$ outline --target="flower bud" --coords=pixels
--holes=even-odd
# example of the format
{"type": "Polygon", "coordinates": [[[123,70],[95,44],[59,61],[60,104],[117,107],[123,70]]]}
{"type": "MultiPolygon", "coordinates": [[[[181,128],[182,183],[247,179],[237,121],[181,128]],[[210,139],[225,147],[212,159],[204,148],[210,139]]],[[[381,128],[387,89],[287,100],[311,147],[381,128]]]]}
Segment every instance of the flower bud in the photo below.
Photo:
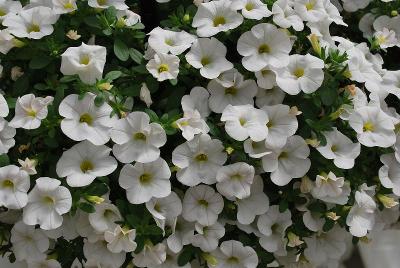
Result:
{"type": "Polygon", "coordinates": [[[398,205],[399,203],[392,198],[386,195],[380,194],[378,194],[377,197],[378,200],[383,204],[385,208],[392,208],[398,205]]]}

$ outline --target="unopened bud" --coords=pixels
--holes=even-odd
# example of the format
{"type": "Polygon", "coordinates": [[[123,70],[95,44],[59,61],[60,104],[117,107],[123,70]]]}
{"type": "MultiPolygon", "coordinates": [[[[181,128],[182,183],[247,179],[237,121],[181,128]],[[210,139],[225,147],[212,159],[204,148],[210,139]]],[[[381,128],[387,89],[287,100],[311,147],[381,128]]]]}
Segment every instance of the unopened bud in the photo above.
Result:
{"type": "Polygon", "coordinates": [[[382,194],[378,194],[377,197],[378,200],[383,204],[385,208],[392,208],[398,205],[399,203],[392,198],[388,196],[382,194]]]}
{"type": "Polygon", "coordinates": [[[107,82],[106,82],[99,84],[98,87],[100,90],[106,90],[106,91],[110,90],[113,86],[113,85],[107,82]]]}
{"type": "Polygon", "coordinates": [[[216,266],[218,264],[218,260],[215,257],[208,253],[202,253],[202,257],[203,257],[205,261],[206,259],[207,264],[211,266],[216,266]]]}
{"type": "Polygon", "coordinates": [[[105,200],[104,198],[97,196],[86,196],[85,199],[90,202],[96,204],[100,204],[104,202],[105,200]]]}
{"type": "Polygon", "coordinates": [[[295,247],[300,245],[304,243],[304,241],[300,240],[300,237],[295,234],[291,232],[289,232],[287,236],[289,241],[287,245],[290,247],[295,247]]]}
{"type": "Polygon", "coordinates": [[[316,34],[311,34],[309,37],[309,39],[311,43],[313,49],[317,55],[321,56],[321,47],[319,41],[319,40],[316,34]]]}

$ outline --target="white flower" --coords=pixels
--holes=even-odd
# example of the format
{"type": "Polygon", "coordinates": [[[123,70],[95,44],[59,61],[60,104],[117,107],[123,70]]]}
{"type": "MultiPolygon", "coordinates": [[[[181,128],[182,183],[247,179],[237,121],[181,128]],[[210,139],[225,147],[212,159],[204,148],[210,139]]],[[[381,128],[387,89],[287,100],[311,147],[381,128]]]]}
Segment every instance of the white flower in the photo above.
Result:
{"type": "Polygon", "coordinates": [[[171,226],[172,234],[166,239],[168,247],[172,252],[177,253],[181,252],[182,249],[184,245],[189,245],[193,239],[194,235],[194,224],[185,220],[180,216],[179,216],[172,222],[171,226]]]}
{"type": "Polygon", "coordinates": [[[103,232],[103,233],[108,230],[110,231],[114,231],[117,226],[116,221],[118,221],[122,220],[122,217],[117,207],[114,205],[110,203],[102,203],[95,206],[95,212],[89,214],[89,221],[91,226],[98,232],[103,232]]]}
{"type": "Polygon", "coordinates": [[[252,247],[248,246],[243,246],[242,242],[231,240],[222,242],[218,250],[211,253],[217,260],[216,268],[225,268],[229,267],[242,268],[256,268],[258,264],[259,260],[256,251],[252,247]]]}
{"type": "Polygon", "coordinates": [[[297,14],[305,21],[316,22],[321,21],[327,17],[327,14],[322,0],[297,0],[292,2],[294,2],[294,8],[297,14]]]}
{"type": "Polygon", "coordinates": [[[111,131],[111,139],[116,143],[113,147],[113,153],[118,160],[123,163],[129,163],[133,161],[137,161],[142,163],[146,163],[154,161],[160,156],[160,148],[167,142],[166,134],[162,126],[157,123],[150,123],[150,118],[145,112],[133,112],[124,118],[117,121],[111,131]]]}
{"type": "Polygon", "coordinates": [[[5,119],[1,118],[0,119],[0,154],[4,154],[8,153],[9,149],[13,147],[15,143],[14,137],[16,133],[16,129],[9,126],[8,123],[5,119]]]}
{"type": "Polygon", "coordinates": [[[200,134],[195,136],[193,140],[184,143],[175,148],[172,154],[172,160],[173,164],[180,168],[176,174],[178,181],[187,186],[194,186],[201,183],[212,184],[216,182],[216,176],[218,169],[227,161],[227,155],[224,151],[224,147],[221,141],[212,138],[207,134],[200,134]]]}
{"type": "Polygon", "coordinates": [[[255,171],[254,167],[243,162],[240,162],[221,167],[218,171],[216,178],[217,182],[216,187],[218,192],[229,199],[234,198],[242,199],[250,196],[250,189],[253,182],[255,171]]]}
{"type": "Polygon", "coordinates": [[[328,263],[335,262],[339,262],[345,253],[347,249],[347,233],[337,225],[327,233],[315,234],[311,237],[305,237],[304,240],[308,247],[304,250],[304,254],[307,259],[315,265],[322,266],[328,263]]]}
{"type": "Polygon", "coordinates": [[[20,169],[26,171],[29,175],[33,175],[37,174],[36,167],[36,166],[38,162],[36,159],[33,159],[25,158],[25,160],[18,159],[18,163],[22,166],[21,167],[20,169]]]}
{"type": "Polygon", "coordinates": [[[41,229],[48,230],[55,229],[62,225],[63,218],[62,215],[70,211],[72,204],[72,199],[71,194],[67,188],[61,185],[61,181],[47,177],[41,177],[36,180],[36,185],[30,192],[28,196],[28,204],[23,211],[23,220],[26,225],[34,225],[39,224],[41,229]]]}
{"type": "Polygon", "coordinates": [[[356,109],[349,117],[349,123],[352,128],[357,132],[357,138],[360,143],[368,147],[372,147],[377,146],[386,148],[391,146],[395,144],[396,140],[396,136],[394,130],[394,124],[392,118],[382,111],[379,107],[371,106],[365,106],[356,109]]]}
{"type": "Polygon", "coordinates": [[[310,151],[306,143],[302,137],[295,135],[288,138],[286,145],[282,148],[273,148],[271,154],[265,155],[262,159],[263,169],[267,172],[271,172],[271,178],[272,182],[279,186],[283,186],[288,184],[293,178],[299,178],[305,175],[311,166],[311,162],[308,158],[310,151]]]}
{"type": "Polygon", "coordinates": [[[385,188],[392,189],[393,193],[398,196],[400,196],[400,164],[397,160],[394,154],[383,154],[385,155],[381,155],[380,159],[384,166],[382,166],[379,170],[379,177],[380,181],[385,188]]]}
{"type": "Polygon", "coordinates": [[[293,7],[294,1],[288,0],[278,0],[276,1],[275,1],[272,7],[273,18],[273,22],[277,25],[281,27],[286,29],[287,28],[294,27],[292,28],[296,31],[302,31],[304,28],[303,20],[300,17],[295,11],[293,7]]]}
{"type": "Polygon", "coordinates": [[[62,54],[62,58],[60,71],[65,75],[73,75],[77,74],[83,83],[90,84],[94,84],[97,80],[101,79],[104,67],[106,60],[106,48],[102,46],[94,45],[87,45],[83,43],[78,47],[70,47],[62,54]]]}
{"type": "Polygon", "coordinates": [[[9,113],[9,109],[8,104],[6,100],[3,95],[4,94],[0,94],[0,117],[7,117],[9,113]]]}
{"type": "Polygon", "coordinates": [[[225,229],[223,225],[217,221],[213,224],[209,226],[204,226],[198,223],[195,224],[195,229],[197,233],[193,237],[191,242],[193,246],[198,247],[203,251],[206,252],[210,252],[214,250],[218,247],[219,239],[221,239],[225,234],[225,229]]]}
{"type": "Polygon", "coordinates": [[[363,9],[369,5],[369,3],[373,0],[342,0],[343,4],[344,11],[345,10],[349,12],[354,12],[360,9],[363,9]]]}
{"type": "Polygon", "coordinates": [[[161,264],[151,265],[146,268],[191,268],[191,264],[189,263],[184,264],[186,265],[180,266],[178,263],[178,259],[180,255],[180,254],[172,252],[172,251],[167,248],[166,255],[166,260],[161,264]]]}
{"type": "Polygon", "coordinates": [[[212,1],[205,3],[200,4],[194,17],[192,23],[192,27],[197,28],[197,35],[201,37],[209,37],[214,35],[220,32],[225,32],[229,30],[234,29],[239,26],[243,22],[243,18],[240,14],[236,12],[231,0],[222,0],[218,1],[212,1]]]}
{"type": "Polygon", "coordinates": [[[29,226],[25,224],[21,221],[20,221],[15,224],[11,230],[11,236],[10,241],[12,244],[12,249],[15,256],[18,261],[26,260],[31,261],[37,261],[42,260],[46,258],[46,254],[44,254],[49,248],[49,240],[42,230],[38,229],[35,229],[35,226],[29,226]]]}
{"type": "Polygon", "coordinates": [[[267,195],[263,192],[264,184],[262,179],[258,174],[254,178],[253,184],[251,185],[250,196],[243,199],[236,199],[237,209],[237,219],[240,223],[244,225],[248,225],[252,223],[257,215],[261,215],[267,212],[269,208],[269,199],[267,195]]]}
{"type": "Polygon", "coordinates": [[[243,75],[239,73],[236,69],[233,69],[224,73],[217,79],[211,80],[207,87],[210,94],[209,102],[209,106],[212,111],[216,113],[222,113],[226,106],[230,104],[234,106],[237,105],[244,105],[248,104],[253,105],[254,103],[253,98],[256,96],[258,89],[256,82],[253,80],[244,80],[243,75]],[[220,80],[226,78],[227,75],[233,76],[229,79],[229,83],[225,84],[221,83],[220,80]]]}
{"type": "Polygon", "coordinates": [[[53,6],[53,12],[56,14],[64,14],[73,12],[73,11],[77,10],[77,7],[76,0],[52,0],[53,6]]]}
{"type": "Polygon", "coordinates": [[[135,241],[134,242],[136,235],[136,230],[134,229],[129,229],[118,225],[113,231],[106,231],[104,235],[105,241],[107,241],[107,247],[110,251],[114,253],[127,252],[132,252],[136,249],[137,245],[135,241]]]}
{"type": "Polygon", "coordinates": [[[266,214],[261,215],[258,219],[257,224],[258,229],[262,235],[260,238],[259,242],[262,247],[269,252],[275,253],[279,255],[285,255],[285,248],[284,239],[285,231],[288,227],[292,225],[291,214],[289,210],[287,210],[283,213],[279,212],[279,207],[276,205],[270,207],[266,214]]]}
{"type": "Polygon", "coordinates": [[[355,202],[348,215],[346,219],[346,224],[350,227],[349,231],[353,236],[360,237],[367,235],[368,231],[372,230],[374,226],[375,220],[375,216],[376,204],[370,195],[369,195],[364,191],[362,190],[355,193],[355,202]]]}
{"type": "Polygon", "coordinates": [[[126,258],[126,252],[114,253],[109,250],[107,246],[107,242],[103,240],[98,241],[93,243],[85,239],[83,247],[83,251],[84,255],[87,260],[87,262],[84,267],[95,267],[114,268],[118,268],[122,266],[126,258]]]}
{"type": "Polygon", "coordinates": [[[79,218],[80,213],[78,213],[73,216],[72,216],[68,213],[63,215],[63,222],[61,226],[55,229],[51,230],[44,230],[45,233],[49,238],[56,239],[63,237],[65,240],[70,241],[78,237],[79,235],[77,231],[76,223],[79,218]]]}
{"type": "Polygon", "coordinates": [[[88,0],[88,5],[91,7],[101,9],[106,9],[112,6],[116,8],[114,9],[121,10],[125,10],[129,8],[125,3],[125,0],[88,0]]]}
{"type": "Polygon", "coordinates": [[[28,173],[25,171],[20,169],[16,166],[12,165],[7,165],[9,166],[0,167],[0,205],[6,207],[10,209],[20,209],[26,206],[28,201],[28,197],[27,193],[30,187],[30,182],[28,173]]]}
{"type": "Polygon", "coordinates": [[[384,49],[387,48],[395,46],[400,44],[398,39],[396,37],[396,33],[392,30],[386,29],[388,28],[383,28],[383,30],[382,31],[378,31],[374,33],[374,36],[376,40],[380,47],[384,49]]]}
{"type": "Polygon", "coordinates": [[[268,68],[266,67],[265,67],[259,71],[255,72],[255,75],[257,79],[257,83],[260,88],[262,88],[258,90],[267,89],[272,89],[276,84],[276,76],[274,72],[268,68]]]}
{"type": "Polygon", "coordinates": [[[33,129],[37,129],[40,125],[42,120],[46,118],[48,114],[47,106],[51,104],[54,98],[50,96],[44,98],[40,97],[36,97],[32,94],[28,94],[18,98],[16,103],[15,112],[15,117],[9,122],[9,126],[16,128],[33,129]]]}
{"type": "Polygon", "coordinates": [[[162,53],[164,54],[169,52],[174,55],[178,55],[182,53],[187,49],[191,47],[192,43],[197,39],[194,36],[184,31],[177,32],[163,29],[158,27],[152,30],[149,34],[148,42],[150,47],[154,49],[158,53],[162,53]]]}
{"type": "Polygon", "coordinates": [[[146,244],[141,252],[136,254],[132,254],[133,256],[133,264],[138,267],[154,267],[154,266],[162,264],[166,259],[166,252],[167,248],[165,244],[160,243],[154,246],[150,243],[152,242],[146,244]]]}
{"type": "Polygon", "coordinates": [[[296,116],[292,114],[289,106],[281,104],[270,106],[265,106],[261,108],[263,110],[267,113],[269,121],[266,125],[268,128],[268,134],[266,138],[265,142],[267,146],[281,148],[286,144],[287,138],[295,134],[297,130],[298,126],[298,122],[296,116]]]}
{"type": "Polygon", "coordinates": [[[386,93],[386,92],[394,95],[398,98],[400,98],[400,71],[386,71],[382,78],[384,79],[381,81],[370,80],[366,82],[365,86],[371,93],[375,93],[375,92],[379,94],[386,93]]]}
{"type": "Polygon", "coordinates": [[[215,38],[212,37],[211,39],[207,38],[200,38],[195,41],[192,46],[189,52],[185,56],[188,63],[195,68],[200,70],[200,74],[204,77],[208,79],[212,79],[216,78],[223,72],[229,70],[233,68],[233,64],[226,59],[227,50],[226,46],[215,38]]]}
{"type": "Polygon", "coordinates": [[[188,111],[190,111],[197,110],[200,114],[202,118],[207,118],[210,113],[210,109],[208,105],[209,94],[210,95],[206,89],[202,87],[196,87],[192,88],[189,95],[184,95],[181,100],[181,104],[183,112],[188,111]]]}
{"type": "Polygon", "coordinates": [[[343,177],[337,177],[332,171],[327,174],[317,175],[316,180],[314,186],[311,190],[311,194],[314,198],[319,199],[325,202],[337,204],[344,205],[348,202],[348,198],[351,192],[350,183],[345,181],[343,177]]]}
{"type": "Polygon", "coordinates": [[[182,135],[185,139],[189,141],[193,139],[196,134],[200,134],[201,133],[207,134],[210,130],[207,124],[200,114],[197,110],[186,110],[184,113],[183,118],[181,118],[175,121],[176,126],[182,131],[182,135]]]}
{"type": "Polygon", "coordinates": [[[58,15],[55,14],[51,8],[43,6],[37,6],[27,9],[21,10],[16,14],[8,14],[4,20],[2,24],[8,28],[9,32],[17,37],[33,39],[40,39],[45,36],[52,34],[54,29],[52,25],[55,24],[58,19],[58,15]]]}
{"type": "Polygon", "coordinates": [[[297,95],[301,91],[302,91],[308,94],[314,92],[321,86],[324,79],[324,73],[322,69],[324,68],[324,62],[320,59],[313,56],[309,54],[305,55],[300,55],[296,54],[290,56],[289,65],[283,69],[276,70],[276,80],[277,84],[282,90],[291,95],[297,95]]]}
{"type": "Polygon", "coordinates": [[[58,160],[56,168],[57,175],[60,177],[67,177],[67,182],[70,187],[81,187],[89,185],[98,177],[106,176],[112,173],[117,167],[117,163],[114,157],[110,156],[111,149],[104,145],[96,146],[86,140],[75,145],[68,150],[64,152],[60,159],[58,160]]]}
{"type": "Polygon", "coordinates": [[[237,10],[241,10],[242,14],[245,18],[257,20],[261,20],[262,18],[272,16],[272,11],[268,10],[268,6],[261,1],[259,0],[233,0],[232,2],[233,8],[237,10]]]}
{"type": "Polygon", "coordinates": [[[147,69],[153,76],[155,78],[160,82],[166,80],[176,79],[178,75],[179,71],[179,59],[177,56],[168,54],[161,53],[157,53],[153,56],[155,57],[149,61],[146,66],[147,69]]]}
{"type": "Polygon", "coordinates": [[[355,160],[360,154],[361,147],[359,143],[354,143],[347,137],[335,128],[333,130],[328,132],[323,133],[325,137],[327,142],[325,146],[319,146],[316,148],[325,158],[334,160],[334,164],[338,167],[344,169],[349,169],[353,168],[355,160]]]}
{"type": "Polygon", "coordinates": [[[4,20],[9,14],[16,14],[22,10],[22,7],[21,2],[17,1],[9,0],[1,0],[0,3],[0,11],[1,9],[0,17],[0,21],[4,20]]]}
{"type": "Polygon", "coordinates": [[[225,129],[228,135],[234,139],[239,141],[243,141],[249,137],[252,140],[256,142],[264,140],[268,134],[268,129],[266,125],[269,121],[267,113],[262,110],[254,108],[252,105],[246,105],[236,106],[228,105],[224,110],[221,117],[221,121],[225,122],[225,129]]]}
{"type": "Polygon", "coordinates": [[[118,22],[116,23],[122,23],[127,26],[129,27],[134,25],[141,21],[141,19],[140,15],[139,15],[134,12],[130,10],[126,9],[127,10],[117,10],[116,17],[118,18],[118,22]]]}
{"type": "Polygon", "coordinates": [[[7,54],[14,46],[15,48],[15,37],[11,35],[8,29],[2,29],[4,30],[0,30],[0,52],[4,54],[7,54]]]}
{"type": "Polygon", "coordinates": [[[104,145],[110,138],[110,130],[117,118],[116,114],[111,117],[112,110],[111,106],[104,102],[99,108],[94,103],[96,95],[87,92],[81,100],[77,94],[68,95],[60,104],[59,109],[60,116],[65,117],[61,122],[61,129],[65,135],[73,140],[78,141],[87,140],[96,145],[104,145]]]}
{"type": "Polygon", "coordinates": [[[314,232],[319,232],[323,230],[323,227],[326,221],[322,216],[321,213],[316,212],[312,212],[307,209],[304,210],[306,210],[304,213],[302,218],[303,220],[304,225],[310,230],[314,232]]]}
{"type": "MultiPolygon", "coordinates": [[[[77,210],[77,220],[75,220],[76,228],[77,233],[82,237],[86,238],[89,242],[93,243],[104,238],[104,232],[100,232],[93,228],[89,220],[89,214],[81,210],[77,210]]],[[[116,228],[116,224],[111,227],[116,228]]],[[[107,228],[107,230],[112,230],[112,228],[107,228]]],[[[111,214],[110,212],[109,217],[111,214]]],[[[118,220],[118,218],[115,219],[118,220]]]]}
{"type": "Polygon", "coordinates": [[[147,202],[153,197],[161,198],[169,195],[171,191],[171,184],[169,179],[171,174],[168,164],[161,157],[152,162],[142,164],[136,161],[135,165],[127,164],[121,170],[119,178],[119,183],[122,188],[126,189],[126,196],[130,203],[135,204],[139,204],[147,202]]]}
{"type": "Polygon", "coordinates": [[[159,198],[154,197],[145,204],[147,209],[152,215],[158,227],[159,227],[164,231],[165,226],[167,223],[172,226],[176,223],[177,217],[181,214],[182,210],[182,202],[178,196],[175,192],[171,192],[167,197],[159,198]]]}
{"type": "Polygon", "coordinates": [[[209,186],[205,185],[199,185],[189,188],[186,192],[183,201],[183,206],[182,215],[184,219],[191,222],[195,221],[203,225],[209,226],[215,223],[218,219],[218,215],[222,212],[224,205],[223,199],[221,195],[214,191],[214,189],[209,186]]]}
{"type": "Polygon", "coordinates": [[[292,47],[289,37],[286,33],[278,29],[274,24],[262,23],[252,27],[251,31],[246,32],[241,35],[237,43],[237,49],[240,55],[244,56],[242,63],[245,68],[250,71],[256,72],[261,70],[265,67],[270,66],[276,68],[281,68],[287,66],[289,63],[289,52],[291,51],[292,47]]]}

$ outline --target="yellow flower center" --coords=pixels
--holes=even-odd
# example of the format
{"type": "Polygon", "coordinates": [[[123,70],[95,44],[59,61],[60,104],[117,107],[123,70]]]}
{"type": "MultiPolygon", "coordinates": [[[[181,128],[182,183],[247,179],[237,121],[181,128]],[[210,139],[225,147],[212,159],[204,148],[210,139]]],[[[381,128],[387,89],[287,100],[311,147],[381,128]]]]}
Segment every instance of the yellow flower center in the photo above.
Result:
{"type": "Polygon", "coordinates": [[[294,76],[296,76],[298,78],[302,77],[303,75],[304,77],[305,70],[302,68],[297,68],[294,72],[294,76]]]}
{"type": "Polygon", "coordinates": [[[91,161],[87,160],[85,160],[81,162],[80,167],[81,171],[85,173],[94,169],[94,167],[91,161]]]}
{"type": "Polygon", "coordinates": [[[288,153],[286,152],[281,152],[279,156],[278,157],[279,160],[288,158],[288,153]]]}
{"type": "Polygon", "coordinates": [[[72,3],[70,2],[65,3],[63,6],[65,9],[73,9],[74,7],[72,3]]]}
{"type": "Polygon", "coordinates": [[[198,200],[198,204],[205,207],[208,207],[209,204],[206,200],[202,199],[200,200],[198,200]]]}
{"type": "Polygon", "coordinates": [[[174,46],[174,41],[171,39],[166,39],[165,41],[165,45],[166,44],[170,46],[174,46]]]}
{"type": "Polygon", "coordinates": [[[258,50],[259,54],[270,53],[270,47],[266,44],[261,44],[263,45],[259,46],[258,50]]]}
{"type": "Polygon", "coordinates": [[[363,131],[366,132],[368,131],[373,132],[375,129],[375,127],[373,123],[369,121],[365,122],[367,123],[364,123],[363,127],[363,131]]]}
{"type": "Polygon", "coordinates": [[[139,140],[146,141],[147,138],[146,135],[140,132],[138,132],[134,134],[133,137],[135,140],[139,140]]]}
{"type": "Polygon", "coordinates": [[[167,72],[169,71],[169,66],[166,64],[161,64],[158,68],[158,73],[167,72]]]}
{"type": "Polygon", "coordinates": [[[219,27],[217,26],[224,25],[226,23],[226,19],[222,16],[218,16],[214,18],[213,23],[214,27],[219,27]]]}
{"type": "Polygon", "coordinates": [[[5,179],[7,180],[4,180],[2,184],[3,188],[13,188],[14,186],[13,180],[12,182],[10,179],[5,179]]]}
{"type": "Polygon", "coordinates": [[[81,56],[80,60],[80,64],[84,65],[88,65],[90,63],[90,59],[88,55],[84,55],[82,56],[81,56]]]}
{"type": "Polygon", "coordinates": [[[36,24],[32,24],[28,26],[27,31],[29,33],[36,32],[40,32],[40,26],[36,24]]]}
{"type": "Polygon", "coordinates": [[[313,2],[309,2],[305,5],[307,10],[309,11],[313,9],[314,9],[315,3],[313,2]]]}
{"type": "Polygon", "coordinates": [[[331,151],[334,152],[336,152],[338,149],[336,145],[332,145],[331,147],[331,151]]]}
{"type": "Polygon", "coordinates": [[[85,113],[81,115],[79,121],[81,123],[88,123],[86,124],[91,125],[93,121],[93,119],[91,115],[87,113],[85,113]]]}
{"type": "Polygon", "coordinates": [[[45,196],[43,197],[43,201],[45,204],[52,205],[55,203],[54,197],[53,199],[51,196],[45,196]]]}
{"type": "Polygon", "coordinates": [[[237,88],[233,87],[228,87],[230,88],[226,88],[225,91],[225,95],[236,95],[237,91],[238,91],[237,88]]]}
{"type": "Polygon", "coordinates": [[[266,124],[267,128],[270,128],[274,126],[272,125],[274,125],[272,121],[270,121],[266,124]]]}
{"type": "Polygon", "coordinates": [[[139,178],[139,180],[141,184],[147,184],[151,181],[152,177],[151,174],[146,173],[142,174],[139,178]]]}
{"type": "Polygon", "coordinates": [[[99,6],[103,6],[107,4],[107,0],[97,0],[97,2],[99,6]]]}
{"type": "Polygon", "coordinates": [[[249,2],[249,4],[248,2],[245,6],[245,9],[248,11],[250,11],[254,9],[254,4],[249,2]]]}
{"type": "Polygon", "coordinates": [[[204,162],[208,160],[208,156],[205,154],[200,154],[196,156],[195,159],[199,162],[204,162]]]}
{"type": "Polygon", "coordinates": [[[211,61],[209,57],[204,57],[201,59],[201,63],[204,67],[205,66],[211,63],[211,61]]]}
{"type": "Polygon", "coordinates": [[[241,175],[237,173],[232,175],[231,174],[231,178],[230,176],[231,180],[241,180],[242,179],[242,175],[241,175]]]}
{"type": "Polygon", "coordinates": [[[262,76],[266,76],[271,73],[271,71],[266,69],[265,69],[261,71],[262,76]]]}
{"type": "Polygon", "coordinates": [[[0,9],[0,16],[3,16],[7,14],[3,9],[0,9]]]}
{"type": "Polygon", "coordinates": [[[246,124],[247,120],[243,118],[240,118],[239,121],[240,125],[243,126],[246,124]]]}
{"type": "Polygon", "coordinates": [[[34,117],[36,117],[37,114],[36,111],[35,111],[31,109],[30,109],[26,111],[27,116],[34,117]]]}

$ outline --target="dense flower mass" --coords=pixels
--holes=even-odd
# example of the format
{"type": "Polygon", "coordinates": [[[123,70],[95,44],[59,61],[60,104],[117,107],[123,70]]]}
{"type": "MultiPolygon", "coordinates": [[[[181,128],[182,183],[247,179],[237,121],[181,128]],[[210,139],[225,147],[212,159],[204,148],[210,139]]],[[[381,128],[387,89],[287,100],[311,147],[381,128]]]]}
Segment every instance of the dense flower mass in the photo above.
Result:
{"type": "Polygon", "coordinates": [[[392,228],[399,222],[400,176],[400,0],[57,0],[0,0],[0,253],[12,261],[26,262],[29,267],[57,267],[240,268],[274,267],[305,268],[338,268],[353,244],[370,241],[382,230],[392,228]]]}

